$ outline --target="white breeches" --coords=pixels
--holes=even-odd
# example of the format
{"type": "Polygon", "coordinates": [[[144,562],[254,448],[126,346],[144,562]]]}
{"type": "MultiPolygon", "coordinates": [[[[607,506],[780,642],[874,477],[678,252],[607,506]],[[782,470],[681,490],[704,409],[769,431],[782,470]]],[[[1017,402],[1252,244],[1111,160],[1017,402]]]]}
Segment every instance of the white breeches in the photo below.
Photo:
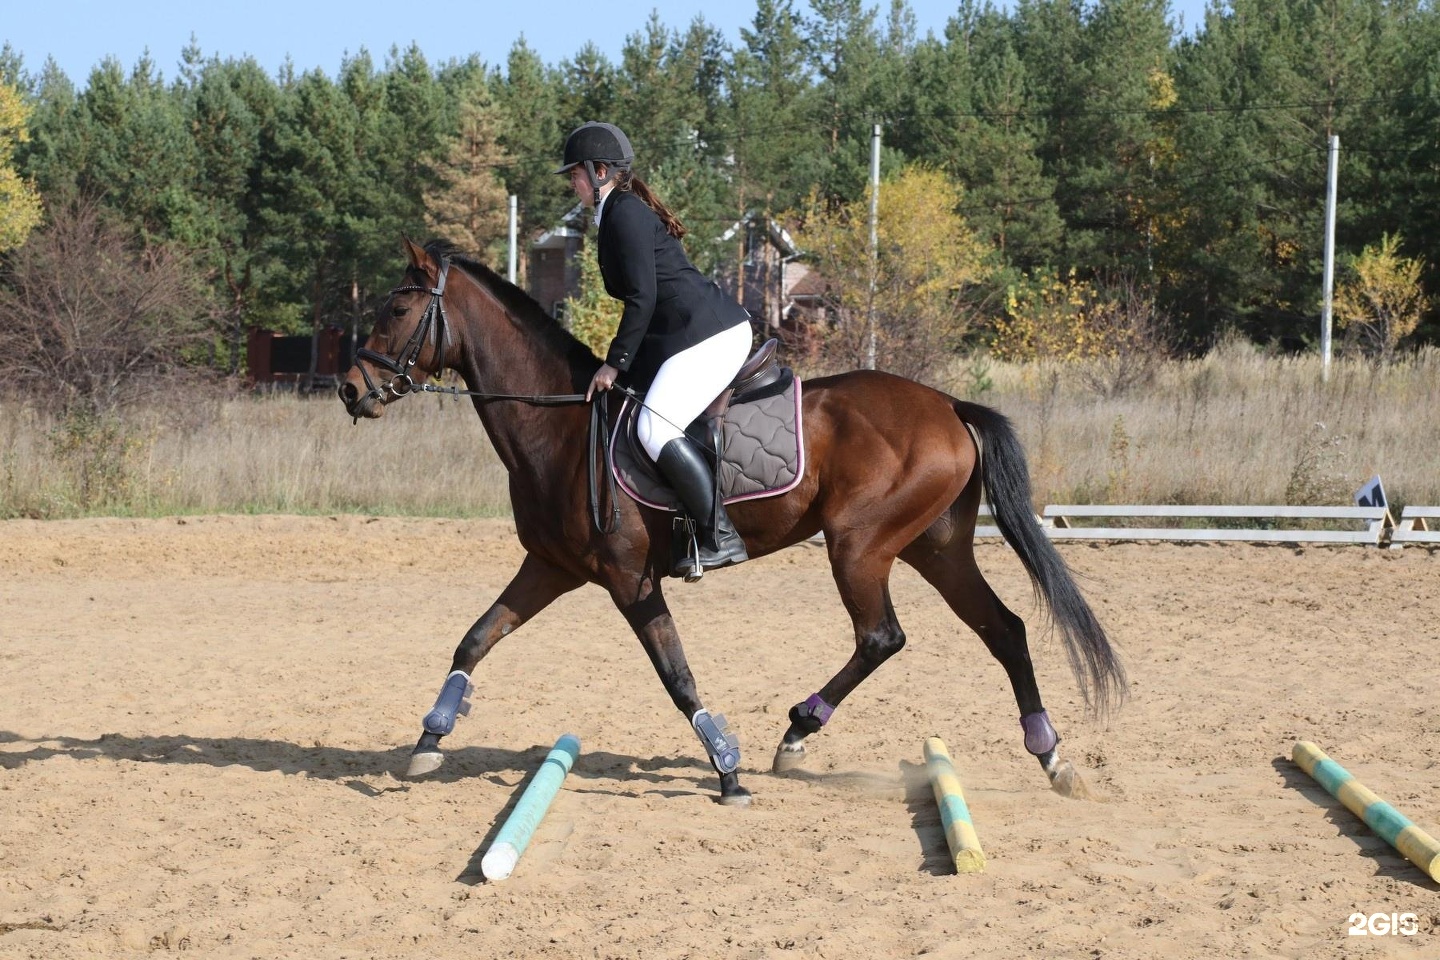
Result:
{"type": "Polygon", "coordinates": [[[752,336],[751,324],[740,323],[670,357],[660,367],[638,416],[637,427],[638,438],[651,458],[656,459],[666,444],[684,434],[684,429],[728,386],[749,355],[752,336]]]}

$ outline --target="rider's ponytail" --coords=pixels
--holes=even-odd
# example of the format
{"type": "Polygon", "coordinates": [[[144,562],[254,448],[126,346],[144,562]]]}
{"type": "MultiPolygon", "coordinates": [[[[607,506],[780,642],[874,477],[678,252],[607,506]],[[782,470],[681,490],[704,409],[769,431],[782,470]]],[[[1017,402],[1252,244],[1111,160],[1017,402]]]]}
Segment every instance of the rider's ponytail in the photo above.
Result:
{"type": "Polygon", "coordinates": [[[627,168],[622,168],[616,171],[616,184],[615,189],[631,192],[644,202],[659,216],[669,234],[677,239],[683,238],[687,231],[677,216],[668,209],[642,180],[627,168]]]}

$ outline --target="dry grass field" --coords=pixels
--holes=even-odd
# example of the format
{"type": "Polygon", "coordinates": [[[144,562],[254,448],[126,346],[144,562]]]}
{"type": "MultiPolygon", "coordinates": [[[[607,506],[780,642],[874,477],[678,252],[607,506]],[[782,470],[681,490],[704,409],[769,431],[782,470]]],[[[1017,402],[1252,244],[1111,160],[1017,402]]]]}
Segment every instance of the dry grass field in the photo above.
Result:
{"type": "MultiPolygon", "coordinates": [[[[1038,503],[1250,503],[1343,504],[1371,474],[1381,473],[1394,503],[1440,504],[1440,350],[1427,349],[1387,368],[1360,361],[1337,361],[1328,382],[1322,382],[1317,357],[1274,358],[1242,345],[1228,344],[1200,359],[1163,364],[1149,383],[1113,396],[1081,367],[993,364],[977,379],[975,365],[958,363],[940,382],[952,392],[994,406],[1015,420],[1029,452],[1038,503]]],[[[185,394],[111,422],[61,421],[17,400],[0,401],[0,517],[67,518],[97,515],[153,516],[224,513],[375,514],[471,517],[500,516],[509,512],[505,476],[468,404],[430,397],[410,399],[394,406],[384,420],[353,426],[329,395],[185,394]]]]}

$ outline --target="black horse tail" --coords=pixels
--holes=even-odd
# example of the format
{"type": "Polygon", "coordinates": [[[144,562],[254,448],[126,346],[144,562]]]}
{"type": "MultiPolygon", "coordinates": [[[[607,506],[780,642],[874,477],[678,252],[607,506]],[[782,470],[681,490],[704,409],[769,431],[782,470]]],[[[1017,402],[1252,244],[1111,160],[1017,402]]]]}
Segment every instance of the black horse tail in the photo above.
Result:
{"type": "Polygon", "coordinates": [[[986,495],[998,527],[1027,570],[1036,595],[1049,610],[1051,621],[1059,628],[1076,681],[1091,713],[1104,716],[1120,706],[1129,694],[1124,668],[1111,646],[1105,632],[1078,587],[1064,559],[1034,518],[1031,484],[1024,450],[1009,419],[993,409],[957,400],[956,413],[979,433],[983,446],[980,467],[986,495]]]}

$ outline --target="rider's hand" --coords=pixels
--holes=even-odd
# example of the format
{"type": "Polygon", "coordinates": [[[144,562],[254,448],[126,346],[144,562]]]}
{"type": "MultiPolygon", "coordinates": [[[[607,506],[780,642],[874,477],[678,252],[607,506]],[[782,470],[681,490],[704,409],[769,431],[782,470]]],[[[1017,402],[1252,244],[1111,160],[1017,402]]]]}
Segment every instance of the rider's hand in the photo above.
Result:
{"type": "Polygon", "coordinates": [[[590,401],[596,392],[605,392],[612,388],[618,375],[618,371],[608,364],[603,364],[596,372],[586,393],[586,401],[590,401]]]}

